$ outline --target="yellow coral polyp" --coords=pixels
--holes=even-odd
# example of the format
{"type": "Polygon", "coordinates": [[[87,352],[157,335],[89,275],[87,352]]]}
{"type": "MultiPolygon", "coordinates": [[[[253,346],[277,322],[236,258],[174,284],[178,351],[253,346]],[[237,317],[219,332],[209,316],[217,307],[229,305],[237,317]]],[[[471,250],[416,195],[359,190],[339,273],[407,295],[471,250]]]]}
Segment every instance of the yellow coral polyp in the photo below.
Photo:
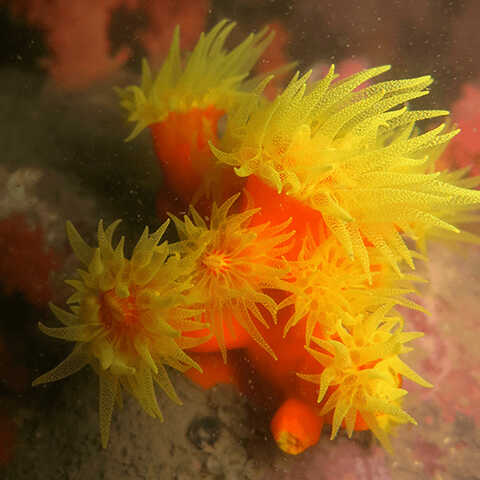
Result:
{"type": "Polygon", "coordinates": [[[183,221],[173,215],[172,218],[177,228],[180,240],[176,248],[182,255],[193,256],[197,259],[192,278],[197,305],[205,312],[204,316],[217,341],[226,362],[226,350],[224,336],[224,328],[232,329],[232,318],[247,331],[249,335],[275,358],[275,354],[265,341],[255,325],[255,320],[268,327],[268,323],[257,305],[261,305],[276,321],[277,304],[264,290],[271,288],[281,288],[285,285],[281,280],[286,271],[280,259],[281,255],[291,247],[288,241],[295,232],[287,232],[288,222],[273,227],[267,224],[250,226],[251,219],[258,209],[249,209],[240,213],[228,213],[240,195],[235,195],[218,207],[214,202],[209,224],[191,207],[189,216],[185,216],[183,221]]]}
{"type": "Polygon", "coordinates": [[[315,360],[325,368],[321,374],[297,373],[300,378],[319,385],[317,402],[324,402],[320,414],[324,415],[334,410],[331,436],[333,440],[344,420],[348,436],[352,435],[358,414],[387,450],[392,450],[388,435],[392,426],[399,423],[417,423],[401,407],[401,398],[408,392],[400,388],[401,375],[425,387],[433,386],[407,366],[398,356],[411,350],[403,345],[416,338],[423,336],[422,332],[404,332],[402,318],[386,316],[393,304],[380,306],[375,312],[359,314],[354,325],[347,329],[339,323],[336,336],[324,339],[312,337],[312,341],[317,348],[305,347],[315,360]],[[332,392],[328,393],[330,387],[334,387],[332,392]]]}
{"type": "Polygon", "coordinates": [[[254,65],[273,38],[273,33],[265,29],[256,34],[252,34],[233,49],[229,51],[224,48],[225,41],[236,24],[223,19],[207,33],[202,33],[195,47],[184,63],[180,52],[179,27],[175,29],[171,46],[167,57],[159,71],[154,78],[146,60],[143,61],[141,87],[132,86],[116,90],[121,99],[121,104],[129,114],[128,120],[137,124],[128,139],[132,139],[148,126],[164,120],[170,111],[184,112],[193,109],[202,109],[210,107],[225,111],[231,109],[245,93],[245,81],[254,65]]]}
{"type": "Polygon", "coordinates": [[[115,402],[121,402],[122,389],[133,395],[150,416],[163,419],[157,402],[154,385],[158,385],[174,402],[181,403],[169,379],[165,366],[168,365],[182,371],[192,367],[201,368],[182,350],[206,339],[194,339],[183,336],[183,332],[198,329],[202,324],[189,320],[200,312],[191,308],[186,293],[191,287],[191,265],[186,258],[180,262],[179,255],[172,255],[166,242],[159,243],[168,225],[168,221],[151,235],[146,227],[134,250],[130,260],[123,255],[124,237],[113,247],[112,238],[119,221],[114,222],[105,231],[101,220],[98,226],[98,248],[93,248],[86,244],[71,223],[67,222],[67,233],[73,251],[86,268],[78,270],[78,279],[67,281],[76,291],[67,301],[70,306],[70,313],[52,304],[51,309],[63,327],[51,328],[39,323],[40,330],[50,336],[76,343],[71,354],[55,368],[36,379],[34,385],[58,380],[77,372],[89,363],[99,375],[100,387],[100,427],[102,446],[107,446],[111,419],[115,402]]]}
{"type": "Polygon", "coordinates": [[[366,274],[359,263],[350,259],[342,245],[332,235],[317,246],[311,235],[307,235],[296,262],[290,262],[290,270],[286,279],[291,287],[292,294],[285,298],[279,305],[280,310],[293,304],[294,311],[284,327],[284,336],[288,333],[289,329],[299,323],[302,319],[306,319],[305,329],[306,345],[310,345],[311,338],[316,328],[326,335],[335,334],[340,317],[346,322],[355,321],[354,317],[357,312],[374,311],[378,306],[394,303],[425,312],[424,308],[404,296],[415,293],[414,283],[423,281],[420,277],[413,275],[405,275],[400,279],[383,257],[374,252],[369,254],[371,259],[371,271],[366,274]]]}
{"type": "Polygon", "coordinates": [[[310,72],[300,78],[297,73],[284,91],[271,103],[265,104],[259,91],[231,115],[220,147],[210,146],[219,161],[233,166],[239,176],[255,175],[277,190],[293,196],[321,213],[327,226],[344,247],[350,257],[358,258],[365,272],[369,272],[370,258],[365,245],[367,241],[388,260],[399,274],[398,259],[402,258],[413,268],[413,262],[401,234],[406,234],[419,242],[426,231],[440,229],[458,232],[457,228],[448,222],[457,211],[480,203],[480,192],[466,189],[449,182],[447,177],[431,172],[430,156],[434,155],[436,147],[449,141],[458,131],[445,132],[445,124],[421,134],[416,127],[416,121],[448,115],[448,111],[438,110],[411,111],[403,105],[407,102],[427,94],[433,79],[429,76],[410,79],[381,82],[356,91],[362,83],[388,70],[389,66],[378,67],[360,72],[340,82],[332,83],[335,77],[333,65],[326,77],[310,86],[307,82],[310,72]]]}

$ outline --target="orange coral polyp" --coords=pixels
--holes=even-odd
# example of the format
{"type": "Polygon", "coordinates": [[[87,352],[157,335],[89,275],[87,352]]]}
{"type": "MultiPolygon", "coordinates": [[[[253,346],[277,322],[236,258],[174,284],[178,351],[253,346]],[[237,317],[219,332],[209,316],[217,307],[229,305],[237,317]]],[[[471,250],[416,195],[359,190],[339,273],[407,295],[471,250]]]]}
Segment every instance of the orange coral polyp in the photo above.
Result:
{"type": "Polygon", "coordinates": [[[250,227],[250,221],[257,209],[251,209],[238,213],[230,213],[240,194],[231,197],[219,206],[214,203],[207,223],[194,208],[190,208],[190,216],[185,215],[184,221],[172,215],[180,240],[172,249],[182,255],[192,256],[196,259],[192,278],[196,307],[205,312],[204,321],[217,341],[226,362],[226,347],[223,333],[231,329],[231,324],[235,321],[275,359],[275,354],[263,339],[258,330],[259,323],[268,326],[268,319],[275,320],[278,305],[266,290],[284,287],[281,279],[285,276],[285,266],[281,257],[290,247],[289,242],[294,232],[287,231],[289,222],[274,226],[266,224],[250,227]]]}
{"type": "Polygon", "coordinates": [[[164,172],[168,186],[186,203],[190,203],[203,184],[210,171],[215,166],[208,142],[217,143],[218,122],[225,112],[213,106],[203,108],[193,108],[187,111],[170,111],[165,119],[150,126],[156,155],[164,172]]]}
{"type": "Polygon", "coordinates": [[[231,269],[231,258],[223,253],[219,251],[214,251],[204,256],[202,262],[205,267],[210,271],[210,273],[218,277],[228,272],[229,269],[231,269]]]}
{"type": "Polygon", "coordinates": [[[301,453],[308,448],[316,444],[319,440],[323,425],[323,418],[309,405],[295,398],[290,398],[283,403],[281,407],[277,410],[270,424],[272,434],[279,448],[286,453],[296,455],[301,453]]]}
{"type": "Polygon", "coordinates": [[[100,297],[100,302],[99,317],[101,321],[110,334],[113,339],[131,338],[140,332],[144,330],[140,318],[141,315],[136,302],[136,295],[132,294],[125,298],[121,298],[116,295],[113,289],[103,293],[100,297]]]}

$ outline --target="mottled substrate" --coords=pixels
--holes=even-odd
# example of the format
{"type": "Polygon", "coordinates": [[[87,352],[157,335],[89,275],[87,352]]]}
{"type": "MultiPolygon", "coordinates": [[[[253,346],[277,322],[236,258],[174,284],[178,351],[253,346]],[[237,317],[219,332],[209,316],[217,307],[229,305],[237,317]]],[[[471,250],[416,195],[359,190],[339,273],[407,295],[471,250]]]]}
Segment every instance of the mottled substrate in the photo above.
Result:
{"type": "MultiPolygon", "coordinates": [[[[65,176],[72,183],[94,195],[97,208],[103,213],[106,221],[120,217],[131,224],[139,223],[138,232],[146,225],[155,221],[154,196],[161,183],[161,176],[147,136],[138,139],[135,150],[120,140],[128,131],[117,105],[112,85],[104,84],[96,86],[75,95],[67,94],[42,83],[42,79],[13,69],[0,69],[0,100],[4,106],[0,111],[0,123],[2,130],[0,137],[0,164],[13,168],[26,167],[50,168],[65,176]],[[108,215],[115,209],[117,214],[108,215]]],[[[129,83],[131,79],[116,78],[115,84],[129,83]]],[[[64,219],[58,217],[57,223],[63,234],[64,219]]],[[[58,183],[56,188],[73,189],[68,185],[58,183]]],[[[76,209],[64,201],[70,208],[70,219],[76,209]]],[[[53,195],[51,190],[47,198],[53,195]]]]}
{"type": "Polygon", "coordinates": [[[98,436],[98,401],[94,374],[86,370],[64,382],[66,387],[41,389],[28,406],[18,413],[17,419],[22,425],[22,436],[16,457],[2,479],[7,480],[81,480],[88,478],[109,480],[126,479],[143,479],[212,480],[220,478],[231,480],[262,480],[269,459],[281,454],[267,436],[267,425],[260,424],[257,430],[249,419],[249,408],[229,386],[217,387],[208,392],[200,390],[183,377],[172,372],[171,377],[185,404],[181,407],[172,403],[164,396],[159,396],[159,405],[166,417],[165,423],[151,420],[131,398],[127,400],[121,412],[117,412],[112,423],[110,445],[106,451],[101,448],[98,436]]]}

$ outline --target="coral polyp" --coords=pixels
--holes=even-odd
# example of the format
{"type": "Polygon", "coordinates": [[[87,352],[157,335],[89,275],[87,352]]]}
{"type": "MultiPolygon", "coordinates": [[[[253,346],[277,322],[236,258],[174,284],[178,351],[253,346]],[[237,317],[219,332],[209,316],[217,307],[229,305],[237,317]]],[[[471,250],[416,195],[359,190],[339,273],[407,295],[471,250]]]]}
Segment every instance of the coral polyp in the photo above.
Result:
{"type": "Polygon", "coordinates": [[[124,236],[114,248],[112,238],[119,221],[114,222],[105,230],[101,220],[98,226],[98,247],[94,248],[86,244],[71,223],[67,223],[67,232],[73,251],[87,269],[79,269],[77,279],[67,281],[76,291],[68,300],[70,312],[51,304],[51,310],[64,327],[51,328],[39,323],[41,331],[52,337],[75,342],[75,346],[71,354],[55,368],[36,379],[34,384],[56,381],[77,372],[89,363],[99,376],[100,388],[100,430],[103,447],[107,446],[114,403],[121,402],[122,390],[133,395],[150,416],[162,419],[155,392],[155,383],[176,403],[181,403],[168,377],[166,365],[181,371],[191,368],[201,368],[182,350],[204,340],[185,337],[184,332],[200,328],[199,323],[190,319],[200,312],[190,308],[186,291],[191,288],[191,279],[187,260],[183,260],[180,268],[178,255],[171,255],[167,242],[159,243],[168,225],[168,221],[151,235],[146,227],[129,260],[124,257],[124,236]]]}
{"type": "Polygon", "coordinates": [[[331,439],[333,440],[344,420],[348,436],[352,435],[354,429],[362,428],[362,423],[373,432],[385,448],[391,451],[391,447],[388,437],[392,425],[410,422],[416,424],[415,420],[401,409],[401,399],[408,391],[401,389],[401,375],[426,387],[433,387],[430,383],[424,380],[400,359],[399,355],[408,351],[404,344],[424,334],[420,332],[403,332],[403,320],[399,317],[386,316],[392,305],[385,305],[370,313],[366,312],[357,316],[355,324],[348,329],[339,323],[335,337],[324,339],[312,337],[312,343],[316,346],[305,348],[324,369],[321,374],[310,374],[298,373],[298,377],[319,385],[317,402],[323,404],[319,415],[325,415],[333,411],[331,439]]]}
{"type": "MultiPolygon", "coordinates": [[[[369,275],[365,272],[359,262],[352,261],[343,247],[333,235],[319,244],[315,242],[311,235],[307,235],[296,261],[290,263],[290,269],[286,279],[289,283],[292,293],[279,304],[279,310],[293,305],[294,311],[286,323],[284,335],[288,333],[289,329],[305,319],[305,340],[307,347],[315,330],[327,335],[335,333],[340,318],[348,324],[354,321],[354,315],[360,311],[374,311],[378,306],[392,303],[423,311],[423,307],[404,297],[415,292],[414,283],[423,281],[419,276],[405,274],[401,279],[394,271],[386,260],[376,252],[370,253],[371,263],[369,275]]],[[[373,247],[368,247],[366,251],[371,251],[373,247]]]]}
{"type": "Polygon", "coordinates": [[[267,293],[265,289],[278,289],[285,285],[282,279],[285,275],[285,266],[280,258],[290,247],[289,240],[295,233],[288,230],[288,222],[273,227],[268,224],[250,226],[251,219],[258,209],[248,209],[240,213],[229,213],[240,195],[235,195],[218,207],[214,202],[209,223],[204,220],[192,206],[189,216],[185,216],[183,221],[172,215],[181,242],[171,247],[185,255],[197,257],[191,280],[195,286],[193,294],[197,299],[198,306],[205,310],[204,319],[209,325],[226,362],[225,334],[233,338],[237,333],[236,323],[275,358],[275,354],[265,341],[255,325],[255,321],[269,327],[264,314],[269,313],[271,321],[276,321],[277,305],[274,299],[267,293]],[[264,311],[260,311],[259,306],[263,307],[264,311]]]}
{"type": "Polygon", "coordinates": [[[209,142],[217,143],[220,118],[236,107],[259,80],[248,78],[251,70],[272,39],[273,33],[265,29],[256,34],[252,34],[231,50],[225,49],[225,43],[235,24],[223,19],[206,34],[202,34],[189,56],[184,59],[180,51],[179,28],[176,28],[168,55],[157,74],[153,75],[146,60],[144,59],[140,86],[133,85],[116,91],[121,99],[121,104],[128,113],[128,120],[137,124],[127,140],[131,140],[145,128],[150,127],[157,156],[165,174],[168,186],[186,205],[197,202],[202,196],[219,201],[223,201],[238,190],[235,175],[230,171],[217,165],[208,147],[209,142]]]}
{"type": "Polygon", "coordinates": [[[134,138],[138,133],[151,124],[164,121],[170,111],[186,112],[192,109],[205,109],[211,107],[224,111],[230,110],[245,94],[245,80],[262,53],[272,40],[273,33],[265,29],[256,34],[252,34],[233,49],[229,51],[224,48],[225,42],[236,23],[222,20],[207,33],[202,33],[188,59],[182,64],[179,39],[180,29],[176,27],[168,55],[156,76],[153,76],[147,61],[143,62],[141,87],[133,86],[116,90],[122,99],[121,104],[129,113],[129,121],[137,123],[129,138],[134,138]]]}
{"type": "Polygon", "coordinates": [[[413,268],[413,262],[401,233],[418,240],[426,229],[443,229],[458,232],[456,227],[444,220],[448,213],[468,205],[479,205],[480,194],[443,181],[439,173],[431,173],[431,159],[437,146],[447,143],[459,131],[446,131],[445,124],[424,133],[418,133],[416,121],[447,115],[447,110],[410,110],[402,105],[411,100],[426,95],[432,79],[428,76],[411,79],[381,82],[359,90],[355,90],[364,82],[388,70],[389,65],[363,71],[335,84],[333,66],[325,78],[310,86],[307,82],[309,73],[301,77],[296,74],[284,91],[273,102],[266,104],[263,100],[246,102],[230,118],[222,148],[211,147],[219,161],[233,166],[239,176],[255,175],[278,191],[292,196],[321,213],[327,226],[342,244],[350,257],[359,259],[365,272],[369,271],[370,259],[364,240],[370,242],[399,273],[398,258],[402,258],[413,268]]]}

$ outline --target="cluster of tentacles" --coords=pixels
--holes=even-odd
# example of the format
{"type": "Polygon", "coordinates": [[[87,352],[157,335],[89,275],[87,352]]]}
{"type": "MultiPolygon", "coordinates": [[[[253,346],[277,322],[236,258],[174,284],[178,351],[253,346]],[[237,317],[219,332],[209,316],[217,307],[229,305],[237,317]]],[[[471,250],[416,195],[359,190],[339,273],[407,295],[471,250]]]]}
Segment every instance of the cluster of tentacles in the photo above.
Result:
{"type": "Polygon", "coordinates": [[[46,334],[76,343],[72,353],[56,368],[37,379],[36,383],[58,380],[90,364],[100,378],[100,426],[103,446],[107,446],[112,410],[125,392],[136,398],[148,415],[161,418],[155,391],[156,383],[174,401],[180,402],[166,372],[172,366],[206,388],[221,382],[233,383],[242,392],[271,410],[271,429],[278,446],[293,455],[317,443],[324,422],[331,424],[332,439],[343,426],[350,437],[354,430],[369,429],[389,451],[389,433],[395,425],[416,422],[402,407],[404,378],[426,387],[432,386],[403,362],[402,357],[412,348],[405,345],[423,334],[405,331],[400,307],[423,310],[411,297],[421,279],[412,273],[428,238],[437,235],[469,240],[475,239],[459,229],[463,223],[476,220],[474,211],[480,202],[474,180],[464,178],[466,171],[435,172],[435,162],[447,142],[458,133],[442,125],[423,132],[417,122],[447,115],[443,110],[412,110],[407,103],[428,93],[431,77],[384,81],[362,88],[361,84],[387,71],[389,67],[372,68],[337,82],[333,66],[323,80],[309,84],[309,74],[295,74],[282,93],[270,102],[262,94],[271,77],[252,77],[249,73],[272,38],[266,31],[251,35],[232,50],[224,46],[234,24],[223,20],[200,38],[190,54],[181,53],[177,28],[167,59],[155,75],[145,61],[140,85],[117,89],[129,119],[136,124],[129,141],[149,126],[159,161],[165,175],[165,186],[159,194],[159,216],[164,216],[165,198],[178,197],[169,214],[178,236],[178,242],[161,241],[169,221],[152,234],[147,227],[130,256],[124,257],[124,239],[112,240],[117,221],[106,229],[99,222],[97,247],[88,246],[70,223],[66,226],[72,247],[84,267],[69,284],[75,289],[66,311],[52,305],[52,311],[63,325],[59,328],[40,327],[46,334]]]}

